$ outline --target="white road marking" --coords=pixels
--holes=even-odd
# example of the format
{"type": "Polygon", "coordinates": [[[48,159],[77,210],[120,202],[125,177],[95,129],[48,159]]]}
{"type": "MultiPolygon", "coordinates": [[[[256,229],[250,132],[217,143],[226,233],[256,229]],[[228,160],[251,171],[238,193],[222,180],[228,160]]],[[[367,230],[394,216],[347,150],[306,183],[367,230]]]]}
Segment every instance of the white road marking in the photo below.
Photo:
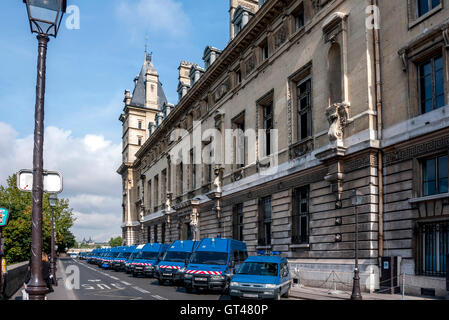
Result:
{"type": "Polygon", "coordinates": [[[111,289],[108,285],[104,284],[97,284],[97,286],[102,290],[104,290],[103,286],[104,287],[110,290],[111,289]]]}
{"type": "Polygon", "coordinates": [[[110,284],[120,290],[124,290],[125,288],[121,286],[119,286],[119,284],[114,283],[110,284]]]}
{"type": "Polygon", "coordinates": [[[137,287],[132,287],[138,291],[139,291],[143,293],[149,293],[147,294],[151,293],[141,288],[137,287]]]}
{"type": "Polygon", "coordinates": [[[132,285],[130,283],[123,281],[120,282],[122,283],[129,286],[132,285]]]}
{"type": "Polygon", "coordinates": [[[87,280],[90,282],[99,282],[102,280],[96,279],[94,280],[87,280]]]}
{"type": "Polygon", "coordinates": [[[115,280],[121,280],[119,278],[112,276],[108,276],[111,278],[115,280]]]}
{"type": "Polygon", "coordinates": [[[159,300],[169,300],[165,298],[158,295],[153,295],[151,296],[159,300]]]}
{"type": "Polygon", "coordinates": [[[82,284],[82,287],[87,290],[95,290],[94,286],[93,286],[89,284],[82,284]]]}

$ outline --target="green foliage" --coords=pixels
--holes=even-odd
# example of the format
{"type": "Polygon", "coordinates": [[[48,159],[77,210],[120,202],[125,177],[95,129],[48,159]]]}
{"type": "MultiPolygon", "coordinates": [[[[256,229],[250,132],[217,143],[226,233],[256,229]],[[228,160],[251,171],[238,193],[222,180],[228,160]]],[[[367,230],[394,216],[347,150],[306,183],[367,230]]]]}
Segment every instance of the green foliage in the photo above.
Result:
{"type": "MultiPolygon", "coordinates": [[[[18,190],[16,186],[16,176],[15,174],[7,179],[7,187],[0,186],[0,207],[4,207],[10,211],[10,218],[8,226],[2,230],[5,243],[5,252],[7,263],[10,264],[29,260],[31,255],[31,236],[32,214],[32,194],[18,190]]],[[[64,252],[69,248],[75,246],[75,238],[69,229],[73,226],[75,219],[71,208],[69,208],[69,203],[68,199],[58,199],[57,205],[54,209],[56,243],[58,252],[64,252]]],[[[51,210],[48,200],[48,195],[44,193],[43,204],[43,250],[49,254],[51,250],[51,210]]]]}
{"type": "Polygon", "coordinates": [[[123,241],[121,236],[119,236],[115,238],[111,238],[109,241],[109,245],[112,247],[122,246],[123,241]]]}

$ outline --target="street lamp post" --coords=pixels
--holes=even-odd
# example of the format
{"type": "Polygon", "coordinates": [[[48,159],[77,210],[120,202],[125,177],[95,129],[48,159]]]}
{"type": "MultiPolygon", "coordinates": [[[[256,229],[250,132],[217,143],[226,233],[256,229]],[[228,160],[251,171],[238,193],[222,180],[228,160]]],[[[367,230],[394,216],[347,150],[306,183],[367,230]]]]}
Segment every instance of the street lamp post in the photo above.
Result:
{"type": "Polygon", "coordinates": [[[359,191],[353,190],[352,199],[352,203],[354,208],[355,222],[355,263],[353,283],[353,288],[351,296],[351,300],[362,300],[360,285],[359,267],[358,262],[358,228],[359,230],[358,222],[358,218],[357,205],[361,205],[363,194],[359,191]]]}
{"type": "Polygon", "coordinates": [[[50,271],[53,277],[53,284],[57,286],[56,269],[56,265],[55,244],[56,246],[55,239],[55,224],[54,213],[54,209],[57,205],[57,196],[53,194],[51,194],[48,199],[51,210],[51,225],[52,223],[51,232],[51,258],[50,271]]]}
{"type": "Polygon", "coordinates": [[[66,0],[22,0],[26,5],[29,22],[32,33],[37,33],[38,45],[37,81],[36,88],[35,121],[33,159],[32,216],[31,275],[27,288],[30,300],[44,300],[48,290],[42,274],[42,210],[43,188],[43,150],[44,128],[44,109],[46,62],[47,46],[50,36],[56,37],[64,14],[66,10],[66,0]]]}

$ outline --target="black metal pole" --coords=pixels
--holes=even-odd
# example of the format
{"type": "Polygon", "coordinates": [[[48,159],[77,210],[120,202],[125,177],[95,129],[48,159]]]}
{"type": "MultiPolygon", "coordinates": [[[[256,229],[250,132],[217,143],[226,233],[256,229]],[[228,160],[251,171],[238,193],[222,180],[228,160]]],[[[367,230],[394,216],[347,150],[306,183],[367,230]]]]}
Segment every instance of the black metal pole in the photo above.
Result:
{"type": "Polygon", "coordinates": [[[33,156],[33,165],[32,214],[32,234],[31,257],[31,277],[27,286],[27,290],[30,300],[44,300],[48,290],[45,282],[43,278],[42,267],[42,212],[43,190],[43,153],[44,131],[44,106],[45,86],[46,64],[47,45],[50,38],[46,35],[38,35],[38,54],[37,75],[36,94],[35,117],[34,145],[33,156]]]}
{"type": "Polygon", "coordinates": [[[56,287],[57,285],[56,272],[56,264],[55,245],[55,225],[54,214],[54,210],[55,209],[51,208],[51,221],[52,225],[51,234],[51,261],[50,270],[53,277],[53,283],[56,287]]]}
{"type": "Polygon", "coordinates": [[[355,223],[355,265],[353,283],[353,289],[352,291],[351,300],[362,300],[362,297],[360,287],[360,279],[359,275],[358,256],[358,218],[357,205],[354,205],[355,223]]]}

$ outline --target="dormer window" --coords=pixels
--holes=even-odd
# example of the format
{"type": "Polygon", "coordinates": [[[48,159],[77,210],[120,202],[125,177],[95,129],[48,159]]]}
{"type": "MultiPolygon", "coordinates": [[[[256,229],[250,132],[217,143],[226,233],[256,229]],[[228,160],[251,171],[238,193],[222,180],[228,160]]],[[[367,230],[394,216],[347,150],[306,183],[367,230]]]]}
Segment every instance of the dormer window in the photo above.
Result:
{"type": "Polygon", "coordinates": [[[234,37],[243,29],[248,22],[250,18],[254,15],[248,8],[245,8],[241,6],[239,6],[236,10],[234,14],[234,16],[232,22],[234,26],[234,37]]]}
{"type": "Polygon", "coordinates": [[[218,49],[211,46],[207,46],[204,52],[203,57],[204,64],[206,69],[210,67],[216,60],[218,57],[222,52],[222,51],[218,49]]]}

